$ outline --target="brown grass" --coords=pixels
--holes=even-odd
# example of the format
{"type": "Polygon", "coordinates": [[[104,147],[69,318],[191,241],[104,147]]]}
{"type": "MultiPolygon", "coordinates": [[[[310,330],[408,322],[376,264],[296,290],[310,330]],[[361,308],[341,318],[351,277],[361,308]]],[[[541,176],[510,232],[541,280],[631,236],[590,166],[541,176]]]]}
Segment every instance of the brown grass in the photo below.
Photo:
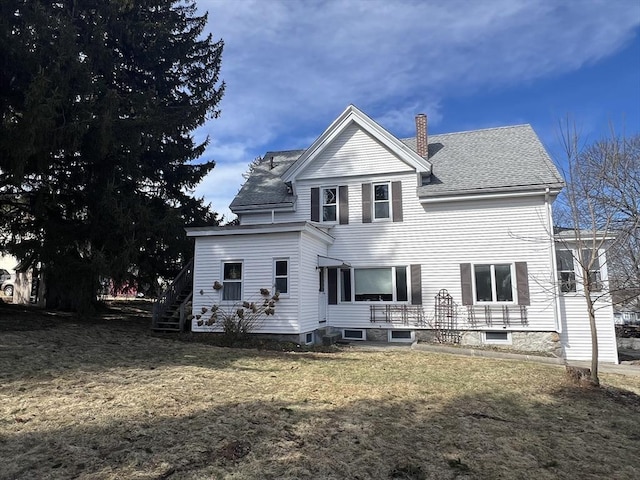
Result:
{"type": "Polygon", "coordinates": [[[90,321],[47,315],[0,306],[0,479],[82,478],[87,479],[486,479],[640,479],[640,378],[603,375],[604,389],[584,389],[567,384],[562,367],[417,352],[408,349],[369,352],[352,349],[336,353],[287,353],[223,348],[151,335],[146,317],[125,317],[116,311],[90,321]]]}

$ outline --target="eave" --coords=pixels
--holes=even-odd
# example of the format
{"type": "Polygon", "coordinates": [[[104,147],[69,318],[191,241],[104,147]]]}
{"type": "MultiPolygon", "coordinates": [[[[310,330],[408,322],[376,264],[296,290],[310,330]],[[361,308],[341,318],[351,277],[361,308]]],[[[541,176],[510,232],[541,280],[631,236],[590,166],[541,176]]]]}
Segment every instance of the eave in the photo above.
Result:
{"type": "Polygon", "coordinates": [[[382,127],[353,105],[350,105],[314,142],[288,170],[282,175],[282,179],[285,183],[295,181],[296,177],[328,146],[351,124],[355,123],[377,140],[418,173],[431,172],[431,163],[420,156],[397,138],[382,127]]]}

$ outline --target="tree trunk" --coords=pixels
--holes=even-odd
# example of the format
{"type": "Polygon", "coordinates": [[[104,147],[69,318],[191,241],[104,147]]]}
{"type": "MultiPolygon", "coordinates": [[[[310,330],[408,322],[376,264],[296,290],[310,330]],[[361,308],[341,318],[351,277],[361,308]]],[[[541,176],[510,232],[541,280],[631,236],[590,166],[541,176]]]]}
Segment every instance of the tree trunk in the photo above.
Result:
{"type": "Polygon", "coordinates": [[[47,266],[45,270],[47,279],[46,290],[46,308],[76,312],[81,315],[89,314],[94,311],[97,301],[98,277],[90,264],[77,262],[72,265],[61,265],[56,262],[47,266]]]}
{"type": "Polygon", "coordinates": [[[598,341],[596,325],[595,311],[592,298],[591,297],[591,292],[590,288],[591,286],[588,281],[584,281],[584,291],[587,304],[588,313],[591,336],[591,348],[592,352],[591,357],[591,371],[590,380],[592,385],[599,386],[598,365],[598,341]]]}

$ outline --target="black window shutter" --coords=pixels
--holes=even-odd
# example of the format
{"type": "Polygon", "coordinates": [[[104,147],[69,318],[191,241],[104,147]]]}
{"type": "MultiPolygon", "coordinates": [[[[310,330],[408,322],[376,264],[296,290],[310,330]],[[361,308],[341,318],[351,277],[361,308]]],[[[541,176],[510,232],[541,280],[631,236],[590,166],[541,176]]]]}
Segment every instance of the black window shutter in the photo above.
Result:
{"type": "Polygon", "coordinates": [[[372,183],[363,183],[362,186],[362,223],[372,223],[372,204],[371,195],[372,183]]]}
{"type": "Polygon", "coordinates": [[[339,186],[339,224],[348,224],[349,222],[348,192],[348,186],[339,186]]]}
{"type": "Polygon", "coordinates": [[[530,295],[528,281],[528,268],[526,262],[515,262],[516,274],[517,287],[518,305],[530,305],[530,295]]]}
{"type": "Polygon", "coordinates": [[[317,188],[311,188],[311,221],[318,222],[320,221],[320,189],[316,187],[317,188]]]}
{"type": "Polygon", "coordinates": [[[337,287],[337,280],[338,270],[335,268],[328,268],[328,304],[332,305],[336,305],[337,303],[338,292],[337,287]]]}
{"type": "Polygon", "coordinates": [[[421,268],[421,264],[413,264],[410,266],[411,274],[411,305],[422,305],[422,287],[421,268]]]}
{"type": "Polygon", "coordinates": [[[473,305],[472,275],[471,263],[465,263],[460,265],[460,275],[461,279],[462,299],[462,305],[473,305]]]}
{"type": "Polygon", "coordinates": [[[403,222],[402,197],[402,185],[401,181],[394,181],[391,186],[392,188],[392,206],[393,222],[403,222]]]}

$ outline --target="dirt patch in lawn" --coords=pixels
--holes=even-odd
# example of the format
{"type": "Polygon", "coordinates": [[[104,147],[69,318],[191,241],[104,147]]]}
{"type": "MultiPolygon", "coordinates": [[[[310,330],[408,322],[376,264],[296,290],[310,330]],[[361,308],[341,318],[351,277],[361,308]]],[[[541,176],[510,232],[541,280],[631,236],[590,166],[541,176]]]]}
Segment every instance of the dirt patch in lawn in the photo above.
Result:
{"type": "Polygon", "coordinates": [[[97,318],[82,319],[15,308],[0,309],[0,479],[82,478],[87,479],[194,479],[227,478],[250,479],[507,479],[639,478],[640,378],[602,375],[603,389],[578,388],[566,383],[563,367],[402,350],[318,352],[282,352],[224,348],[151,334],[147,310],[109,309],[97,318]]]}

